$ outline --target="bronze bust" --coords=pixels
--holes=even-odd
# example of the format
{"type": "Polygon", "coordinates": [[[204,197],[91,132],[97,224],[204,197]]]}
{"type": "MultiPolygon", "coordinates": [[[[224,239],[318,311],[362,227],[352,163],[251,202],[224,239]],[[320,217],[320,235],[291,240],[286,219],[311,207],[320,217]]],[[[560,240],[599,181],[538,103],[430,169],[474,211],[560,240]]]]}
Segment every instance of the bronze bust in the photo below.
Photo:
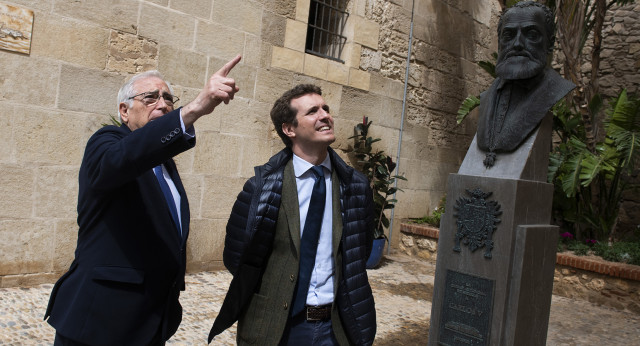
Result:
{"type": "Polygon", "coordinates": [[[478,147],[487,154],[483,164],[488,168],[494,165],[497,153],[514,151],[537,127],[552,106],[574,88],[574,84],[564,79],[556,72],[547,66],[547,59],[553,48],[555,28],[552,11],[547,7],[533,1],[522,1],[505,10],[499,20],[498,29],[499,44],[496,71],[497,77],[488,90],[481,94],[479,111],[480,116],[477,133],[478,147]]]}

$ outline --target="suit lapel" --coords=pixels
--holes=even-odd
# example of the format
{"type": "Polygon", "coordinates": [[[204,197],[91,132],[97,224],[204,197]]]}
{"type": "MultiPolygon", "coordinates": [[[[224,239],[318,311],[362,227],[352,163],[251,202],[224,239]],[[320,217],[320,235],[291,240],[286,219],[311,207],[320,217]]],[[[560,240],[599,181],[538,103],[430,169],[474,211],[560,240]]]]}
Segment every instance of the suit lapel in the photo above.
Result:
{"type": "Polygon", "coordinates": [[[300,252],[300,226],[299,203],[297,193],[297,188],[293,165],[293,161],[289,160],[284,169],[283,182],[281,202],[285,212],[286,220],[292,241],[299,259],[300,252]]]}
{"type": "Polygon", "coordinates": [[[343,230],[341,213],[340,196],[340,182],[335,168],[332,173],[332,227],[332,251],[334,258],[338,252],[343,230]]]}

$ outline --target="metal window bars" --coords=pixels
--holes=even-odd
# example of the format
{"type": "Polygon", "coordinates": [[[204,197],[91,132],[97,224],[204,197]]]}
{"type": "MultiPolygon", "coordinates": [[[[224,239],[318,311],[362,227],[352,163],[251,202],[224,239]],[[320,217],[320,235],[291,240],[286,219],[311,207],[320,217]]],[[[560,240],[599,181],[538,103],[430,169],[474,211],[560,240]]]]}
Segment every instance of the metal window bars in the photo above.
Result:
{"type": "Polygon", "coordinates": [[[345,62],[340,59],[346,41],[346,37],[342,35],[347,20],[349,15],[346,11],[346,7],[348,0],[311,0],[305,51],[308,53],[341,62],[345,62]]]}

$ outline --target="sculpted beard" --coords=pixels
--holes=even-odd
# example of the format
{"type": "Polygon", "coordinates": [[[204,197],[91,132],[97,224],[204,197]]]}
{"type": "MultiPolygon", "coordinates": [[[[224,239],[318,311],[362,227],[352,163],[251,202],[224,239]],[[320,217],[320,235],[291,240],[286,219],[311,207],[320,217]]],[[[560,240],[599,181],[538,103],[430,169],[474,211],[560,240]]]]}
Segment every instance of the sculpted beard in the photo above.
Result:
{"type": "Polygon", "coordinates": [[[526,51],[516,52],[508,51],[499,55],[497,64],[496,65],[496,74],[500,77],[507,80],[518,80],[531,78],[541,73],[546,66],[546,55],[527,52],[526,51]]]}

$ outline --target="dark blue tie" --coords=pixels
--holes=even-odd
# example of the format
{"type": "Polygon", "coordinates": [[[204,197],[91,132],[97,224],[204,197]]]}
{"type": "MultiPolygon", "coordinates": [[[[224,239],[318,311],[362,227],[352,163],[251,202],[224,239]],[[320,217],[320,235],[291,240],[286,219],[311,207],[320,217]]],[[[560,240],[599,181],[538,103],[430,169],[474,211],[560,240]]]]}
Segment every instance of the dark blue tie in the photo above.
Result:
{"type": "Polygon", "coordinates": [[[322,166],[313,166],[311,169],[315,176],[315,180],[302,236],[300,248],[300,263],[296,294],[292,311],[292,316],[295,316],[302,311],[306,303],[311,274],[314,267],[320,231],[324,213],[326,190],[324,175],[322,166]]]}
{"type": "Polygon", "coordinates": [[[171,213],[172,218],[181,235],[181,227],[180,225],[176,207],[176,204],[168,184],[164,178],[161,165],[152,168],[155,174],[165,198],[171,213]]]}

